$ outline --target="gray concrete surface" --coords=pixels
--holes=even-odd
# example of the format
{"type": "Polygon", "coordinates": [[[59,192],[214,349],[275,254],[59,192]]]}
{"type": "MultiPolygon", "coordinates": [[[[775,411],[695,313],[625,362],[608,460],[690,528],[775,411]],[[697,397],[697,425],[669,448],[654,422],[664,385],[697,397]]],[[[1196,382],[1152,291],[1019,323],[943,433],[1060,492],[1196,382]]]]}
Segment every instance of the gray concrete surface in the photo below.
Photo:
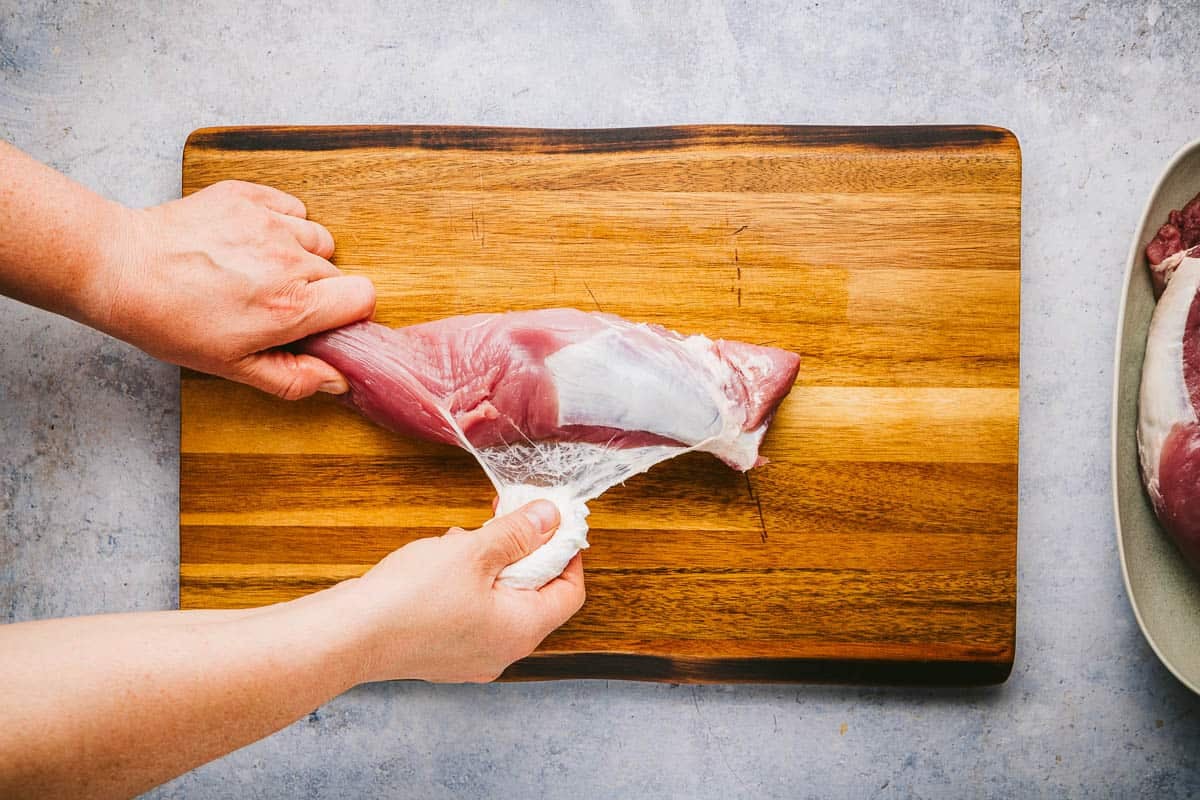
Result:
{"type": "MultiPolygon", "coordinates": [[[[1025,152],[1019,632],[1016,670],[1006,686],[988,691],[920,691],[870,688],[673,686],[583,682],[473,687],[380,684],[351,691],[281,733],[162,786],[157,797],[962,797],[1135,797],[1200,795],[1200,704],[1160,666],[1138,632],[1123,589],[1115,550],[1107,458],[1112,349],[1123,259],[1141,207],[1166,158],[1200,131],[1197,5],[1184,3],[836,3],[749,4],[533,3],[313,3],[113,4],[0,1],[0,136],[126,204],[153,204],[178,195],[180,145],[195,126],[240,123],[464,123],[586,127],[701,122],[862,123],[994,123],[1014,129],[1025,152]]],[[[177,601],[177,372],[119,343],[16,303],[0,302],[0,620],[170,607],[177,601]]]]}

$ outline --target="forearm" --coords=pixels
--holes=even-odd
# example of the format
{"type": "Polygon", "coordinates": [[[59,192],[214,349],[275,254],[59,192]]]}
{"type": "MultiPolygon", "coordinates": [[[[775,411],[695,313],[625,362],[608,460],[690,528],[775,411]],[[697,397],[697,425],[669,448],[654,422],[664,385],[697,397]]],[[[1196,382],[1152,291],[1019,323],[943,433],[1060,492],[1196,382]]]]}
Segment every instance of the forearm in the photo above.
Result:
{"type": "Polygon", "coordinates": [[[4,725],[0,727],[0,796],[128,796],[276,731],[364,678],[366,673],[355,619],[359,616],[343,586],[298,601],[250,611],[182,612],[118,615],[15,624],[0,629],[0,674],[5,682],[4,725]]]}
{"type": "Polygon", "coordinates": [[[113,296],[106,283],[111,277],[110,263],[119,248],[129,210],[93,192],[56,171],[32,159],[6,143],[0,141],[0,227],[6,240],[0,252],[0,293],[101,328],[107,311],[102,306],[104,297],[113,296]]]}

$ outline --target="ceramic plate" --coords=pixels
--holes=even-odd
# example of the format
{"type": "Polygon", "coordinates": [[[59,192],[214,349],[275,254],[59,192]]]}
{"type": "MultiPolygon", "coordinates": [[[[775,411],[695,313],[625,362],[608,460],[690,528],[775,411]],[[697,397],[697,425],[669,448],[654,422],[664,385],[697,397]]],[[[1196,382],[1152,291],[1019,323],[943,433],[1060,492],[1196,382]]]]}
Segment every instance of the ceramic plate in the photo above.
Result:
{"type": "Polygon", "coordinates": [[[1124,578],[1135,616],[1150,645],[1170,671],[1192,690],[1200,694],[1200,576],[1189,569],[1178,551],[1159,526],[1140,480],[1136,436],[1138,394],[1147,334],[1155,302],[1143,248],[1172,209],[1180,207],[1200,191],[1200,139],[1180,150],[1168,165],[1150,197],[1130,249],[1120,310],[1116,354],[1112,436],[1114,495],[1118,543],[1124,578]]]}

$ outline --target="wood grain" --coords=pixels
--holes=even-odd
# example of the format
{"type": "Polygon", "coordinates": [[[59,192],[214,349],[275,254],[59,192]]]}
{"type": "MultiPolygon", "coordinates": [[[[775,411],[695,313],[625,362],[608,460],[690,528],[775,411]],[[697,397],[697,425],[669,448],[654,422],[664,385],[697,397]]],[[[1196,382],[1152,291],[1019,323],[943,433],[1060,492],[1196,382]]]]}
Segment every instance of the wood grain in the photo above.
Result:
{"type": "MultiPolygon", "coordinates": [[[[424,127],[238,128],[197,130],[184,148],[184,192],[229,178],[269,183],[298,195],[337,239],[339,268],[371,276],[378,290],[377,320],[397,326],[460,313],[559,306],[599,309],[677,329],[785,347],[802,354],[801,375],[763,445],[770,464],[743,475],[697,453],[661,465],[593,502],[588,604],[506,678],[596,677],[675,681],[816,680],[964,684],[1002,681],[1011,669],[1015,634],[1020,263],[1020,150],[1007,130],[972,127],[856,128],[703,126],[590,131],[424,127]]],[[[290,405],[233,384],[185,371],[181,392],[181,607],[243,607],[289,599],[356,575],[407,541],[486,520],[492,489],[468,455],[453,448],[399,438],[371,425],[326,396],[290,405]]]]}

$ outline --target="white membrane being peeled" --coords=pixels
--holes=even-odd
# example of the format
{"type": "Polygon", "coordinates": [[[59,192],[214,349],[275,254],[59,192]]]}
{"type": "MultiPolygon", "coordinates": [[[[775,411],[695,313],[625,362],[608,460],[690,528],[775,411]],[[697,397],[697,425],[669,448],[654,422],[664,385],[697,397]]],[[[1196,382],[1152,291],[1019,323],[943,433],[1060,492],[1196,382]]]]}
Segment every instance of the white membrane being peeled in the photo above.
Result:
{"type": "Polygon", "coordinates": [[[564,347],[545,359],[557,392],[558,425],[602,426],[649,432],[667,438],[695,441],[699,433],[702,440],[691,446],[654,445],[627,449],[586,442],[526,442],[481,448],[471,445],[452,418],[447,417],[459,434],[461,445],[475,456],[498,492],[497,518],[539,498],[553,501],[560,511],[560,525],[550,541],[529,555],[506,568],[499,576],[500,582],[517,588],[536,589],[558,576],[576,553],[588,547],[588,503],[609,489],[663,461],[707,445],[716,440],[729,441],[738,458],[752,462],[767,426],[743,433],[744,412],[718,391],[729,379],[729,368],[709,352],[711,340],[698,335],[683,342],[713,377],[708,381],[697,381],[670,348],[638,348],[614,329],[564,347]]]}
{"type": "MultiPolygon", "coordinates": [[[[678,347],[648,346],[629,331],[646,336],[653,345],[662,335],[643,325],[624,323],[560,348],[543,361],[553,379],[559,426],[595,427],[644,432],[691,444],[621,447],[585,442],[527,440],[488,447],[473,446],[452,414],[439,405],[438,410],[457,434],[460,446],[472,453],[488,476],[498,495],[496,518],[535,500],[546,499],[557,505],[561,523],[549,542],[501,572],[499,582],[518,588],[535,590],[560,575],[575,554],[588,547],[588,503],[613,487],[663,461],[693,450],[709,450],[742,469],[753,467],[767,426],[765,422],[750,431],[743,430],[747,409],[729,397],[724,389],[735,380],[733,368],[713,352],[713,341],[701,335],[672,340],[678,347]]],[[[763,377],[771,370],[771,359],[738,355],[740,367],[755,377],[763,377]]]]}
{"type": "Polygon", "coordinates": [[[560,525],[551,540],[531,554],[509,566],[500,574],[499,581],[518,588],[536,589],[558,576],[577,552],[588,547],[587,503],[613,487],[663,461],[695,448],[661,445],[624,449],[612,448],[599,444],[575,442],[537,442],[486,448],[464,446],[474,454],[492,482],[499,496],[496,516],[507,514],[534,500],[545,499],[555,503],[560,513],[560,525]]]}

